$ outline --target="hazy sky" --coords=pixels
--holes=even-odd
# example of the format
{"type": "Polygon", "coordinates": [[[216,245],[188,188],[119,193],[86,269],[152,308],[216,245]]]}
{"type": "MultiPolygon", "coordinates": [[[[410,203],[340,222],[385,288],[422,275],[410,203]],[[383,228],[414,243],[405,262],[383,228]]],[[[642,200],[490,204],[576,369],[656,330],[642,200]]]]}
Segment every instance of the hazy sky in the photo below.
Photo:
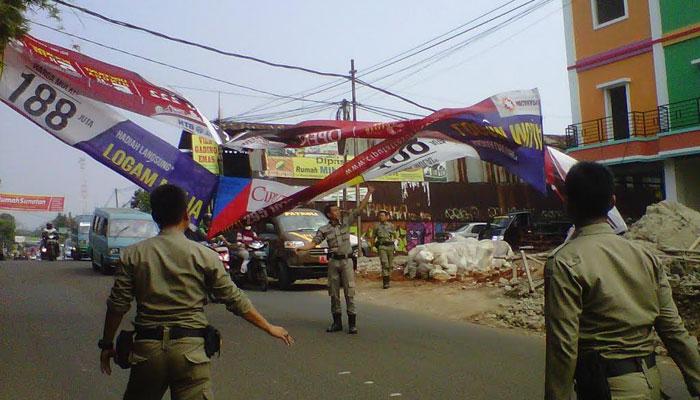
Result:
{"type": "MultiPolygon", "coordinates": [[[[347,73],[353,57],[360,75],[370,67],[457,27],[500,5],[509,4],[491,16],[528,2],[524,0],[434,0],[430,2],[414,0],[359,0],[351,3],[326,0],[287,1],[137,1],[129,0],[112,2],[73,0],[74,4],[94,10],[110,17],[218,48],[278,62],[338,73],[347,73]]],[[[517,89],[539,88],[542,99],[545,133],[560,134],[571,121],[561,0],[539,1],[530,4],[544,3],[541,8],[489,35],[474,36],[495,25],[489,24],[462,35],[442,45],[361,78],[433,108],[465,107],[499,92],[517,89]],[[440,60],[434,55],[461,42],[467,43],[440,60]],[[412,64],[427,58],[431,60],[410,68],[412,64]]],[[[296,71],[289,71],[219,55],[116,26],[61,6],[63,20],[59,23],[41,14],[28,14],[31,19],[104,44],[224,80],[288,96],[337,80],[296,71]]],[[[66,212],[83,213],[79,159],[83,153],[60,142],[4,105],[0,103],[0,192],[61,195],[66,196],[66,212]]],[[[272,100],[264,95],[174,70],[91,44],[33,24],[31,34],[40,39],[66,47],[78,44],[84,54],[134,71],[157,83],[172,87],[185,95],[213,120],[217,115],[218,91],[222,91],[221,106],[223,117],[235,116],[272,100]]],[[[125,202],[137,187],[88,156],[84,176],[88,184],[87,212],[108,202],[114,204],[113,191],[118,187],[120,204],[125,202]]],[[[316,103],[278,102],[279,106],[254,112],[256,119],[291,123],[309,119],[330,119],[335,117],[335,106],[303,115],[297,115],[320,107],[316,103]],[[260,115],[312,106],[313,108],[284,115],[260,115]]],[[[357,95],[359,103],[424,114],[423,110],[369,89],[359,88],[357,95]]],[[[180,132],[175,128],[119,110],[125,115],[176,146],[180,132]]],[[[55,216],[47,213],[11,213],[26,227],[36,227],[55,216]]],[[[348,83],[309,98],[318,100],[339,101],[350,96],[348,83]]],[[[360,110],[357,119],[379,121],[390,119],[360,110]]]]}

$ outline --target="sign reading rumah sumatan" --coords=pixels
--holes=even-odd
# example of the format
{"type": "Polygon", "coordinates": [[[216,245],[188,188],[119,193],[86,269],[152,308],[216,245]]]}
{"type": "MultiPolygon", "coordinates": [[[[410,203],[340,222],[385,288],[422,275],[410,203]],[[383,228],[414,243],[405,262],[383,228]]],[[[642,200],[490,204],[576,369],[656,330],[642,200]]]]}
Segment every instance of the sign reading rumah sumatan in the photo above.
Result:
{"type": "Polygon", "coordinates": [[[7,193],[0,193],[0,209],[4,210],[21,211],[35,211],[58,212],[64,212],[64,197],[54,196],[34,195],[30,195],[7,193]]]}

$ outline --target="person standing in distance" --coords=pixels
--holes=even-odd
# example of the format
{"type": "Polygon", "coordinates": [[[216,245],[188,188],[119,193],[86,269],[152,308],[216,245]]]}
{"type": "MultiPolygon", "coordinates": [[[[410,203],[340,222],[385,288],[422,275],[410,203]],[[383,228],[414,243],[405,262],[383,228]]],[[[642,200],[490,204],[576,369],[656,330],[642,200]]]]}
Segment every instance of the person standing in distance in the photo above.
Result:
{"type": "Polygon", "coordinates": [[[687,388],[693,397],[700,395],[700,358],[697,342],[686,330],[675,306],[668,280],[662,267],[654,256],[644,248],[616,234],[607,222],[607,213],[615,204],[613,175],[605,166],[590,162],[579,162],[568,172],[565,182],[566,208],[576,227],[573,237],[550,255],[545,266],[545,309],[546,345],[545,400],[569,400],[575,388],[578,400],[633,399],[662,399],[661,380],[655,357],[654,332],[659,336],[683,374],[687,388]]]}
{"type": "Polygon", "coordinates": [[[397,237],[395,228],[388,220],[389,215],[387,211],[381,210],[378,215],[380,222],[374,229],[373,232],[374,244],[377,249],[381,264],[382,270],[383,289],[388,289],[390,286],[391,274],[393,267],[393,259],[395,247],[395,240],[397,237]]]}
{"type": "Polygon", "coordinates": [[[153,220],[160,226],[160,234],[122,250],[114,284],[108,299],[102,339],[99,341],[101,370],[107,375],[111,374],[111,359],[116,355],[113,344],[115,334],[133,299],[137,302],[134,345],[128,357],[131,371],[124,399],[160,399],[168,388],[173,398],[179,400],[212,398],[210,360],[205,348],[205,338],[210,331],[204,311],[208,298],[215,302],[225,304],[228,310],[288,345],[295,341],[284,328],[272,325],[255,309],[247,297],[230,279],[216,253],[201,244],[187,239],[184,234],[189,224],[186,193],[177,186],[166,184],[155,189],[150,196],[153,220]]]}
{"type": "MultiPolygon", "coordinates": [[[[368,187],[368,191],[358,208],[351,210],[345,217],[341,219],[341,209],[333,204],[325,207],[324,212],[330,222],[319,229],[311,242],[295,251],[308,251],[326,240],[329,251],[328,276],[328,287],[331,300],[332,323],[325,332],[336,332],[342,330],[342,309],[340,301],[340,288],[342,284],[345,297],[348,318],[349,334],[357,334],[356,321],[356,310],[354,301],[355,291],[355,279],[352,261],[352,247],[350,241],[349,227],[356,219],[358,215],[368,204],[370,196],[374,191],[374,187],[368,187]]],[[[360,240],[358,235],[358,246],[360,240]]]]}

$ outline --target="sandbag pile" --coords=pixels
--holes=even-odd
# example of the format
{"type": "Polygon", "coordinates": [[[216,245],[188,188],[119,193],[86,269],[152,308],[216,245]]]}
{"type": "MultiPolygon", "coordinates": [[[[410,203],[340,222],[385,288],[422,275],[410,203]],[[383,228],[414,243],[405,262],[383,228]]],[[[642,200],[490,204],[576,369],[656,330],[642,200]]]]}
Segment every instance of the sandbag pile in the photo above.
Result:
{"type": "Polygon", "coordinates": [[[510,268],[509,262],[505,260],[514,254],[508,243],[503,241],[479,240],[472,238],[465,238],[457,236],[449,241],[442,243],[431,243],[417,246],[408,252],[408,260],[404,269],[404,275],[411,279],[431,279],[441,281],[446,281],[452,279],[463,279],[476,272],[486,272],[496,268],[510,268]]]}

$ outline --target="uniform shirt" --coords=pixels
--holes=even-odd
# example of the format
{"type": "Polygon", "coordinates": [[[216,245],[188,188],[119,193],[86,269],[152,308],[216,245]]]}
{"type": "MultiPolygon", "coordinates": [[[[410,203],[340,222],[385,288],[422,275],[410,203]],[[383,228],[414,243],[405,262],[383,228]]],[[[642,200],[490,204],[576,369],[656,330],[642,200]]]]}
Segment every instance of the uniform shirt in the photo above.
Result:
{"type": "Polygon", "coordinates": [[[216,252],[200,244],[187,239],[181,231],[162,231],[159,235],[123,249],[115,278],[115,282],[107,302],[108,308],[115,312],[125,312],[129,310],[132,299],[136,298],[137,312],[134,324],[140,328],[151,328],[163,325],[191,328],[202,328],[208,325],[203,309],[209,297],[213,302],[225,304],[227,309],[237,315],[246,314],[252,307],[247,296],[232,282],[216,252]]]}
{"type": "Polygon", "coordinates": [[[700,357],[695,339],[690,336],[684,327],[672,298],[669,283],[663,269],[653,255],[642,247],[617,235],[607,223],[589,225],[577,230],[572,239],[553,252],[547,260],[545,271],[546,360],[545,399],[569,399],[572,392],[578,351],[596,350],[606,359],[618,359],[646,356],[654,351],[653,332],[654,328],[666,346],[670,355],[682,371],[689,391],[696,396],[700,391],[700,357]]]}
{"type": "Polygon", "coordinates": [[[373,235],[375,239],[375,243],[379,246],[380,245],[392,245],[395,238],[395,230],[393,225],[389,222],[380,222],[374,229],[373,235]]]}
{"type": "Polygon", "coordinates": [[[319,228],[315,236],[312,240],[314,244],[318,245],[326,240],[331,253],[342,255],[352,255],[352,247],[350,241],[349,226],[356,218],[358,214],[357,209],[352,209],[342,220],[342,222],[332,222],[319,228]]]}

